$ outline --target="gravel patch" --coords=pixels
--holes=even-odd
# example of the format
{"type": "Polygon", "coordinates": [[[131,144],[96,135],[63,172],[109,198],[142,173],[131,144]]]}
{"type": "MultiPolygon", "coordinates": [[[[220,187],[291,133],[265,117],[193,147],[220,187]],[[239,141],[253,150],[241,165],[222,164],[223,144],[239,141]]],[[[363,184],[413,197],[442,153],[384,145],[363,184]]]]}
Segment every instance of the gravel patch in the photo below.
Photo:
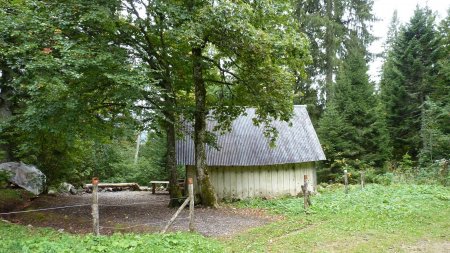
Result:
{"type": "MultiPolygon", "coordinates": [[[[169,197],[168,193],[151,194],[151,192],[125,191],[118,192],[99,192],[101,234],[111,234],[117,232],[127,232],[148,233],[161,231],[177,209],[168,207],[169,197]]],[[[25,210],[62,206],[86,204],[86,206],[55,210],[10,215],[1,217],[15,223],[41,227],[51,227],[61,231],[73,233],[88,233],[92,232],[91,207],[91,194],[84,194],[80,195],[59,195],[55,196],[45,195],[35,199],[25,210]]],[[[204,208],[195,206],[195,223],[196,231],[206,236],[221,237],[229,236],[254,227],[263,225],[278,219],[281,217],[267,215],[264,211],[253,209],[238,209],[230,207],[204,208]]],[[[187,207],[180,214],[169,231],[188,231],[188,221],[189,212],[187,207]]]]}

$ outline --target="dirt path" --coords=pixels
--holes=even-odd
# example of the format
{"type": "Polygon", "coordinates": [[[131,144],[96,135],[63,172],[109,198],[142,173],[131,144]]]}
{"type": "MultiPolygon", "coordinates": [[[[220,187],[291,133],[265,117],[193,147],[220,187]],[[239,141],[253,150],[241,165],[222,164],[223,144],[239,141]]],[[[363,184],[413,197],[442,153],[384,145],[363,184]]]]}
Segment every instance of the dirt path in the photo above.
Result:
{"type": "MultiPolygon", "coordinates": [[[[148,192],[141,192],[123,191],[121,192],[99,192],[101,234],[109,234],[116,232],[156,232],[161,230],[177,209],[167,207],[169,194],[152,194],[148,192]]],[[[59,230],[74,233],[88,233],[92,231],[91,209],[90,205],[92,194],[84,194],[72,196],[64,195],[55,196],[45,195],[34,200],[25,210],[62,206],[86,204],[88,206],[77,207],[41,212],[35,212],[2,216],[3,218],[19,224],[43,227],[52,227],[59,230]]],[[[231,235],[253,227],[262,225],[278,218],[267,215],[262,211],[253,209],[238,209],[222,207],[217,209],[201,208],[195,208],[195,222],[197,231],[204,235],[218,237],[231,235]]],[[[188,231],[188,212],[186,208],[179,216],[170,230],[175,231],[188,231]]]]}
{"type": "Polygon", "coordinates": [[[402,248],[406,252],[414,253],[417,252],[427,253],[442,252],[450,252],[450,242],[446,241],[432,241],[424,239],[419,241],[415,244],[411,245],[403,245],[402,248]]]}

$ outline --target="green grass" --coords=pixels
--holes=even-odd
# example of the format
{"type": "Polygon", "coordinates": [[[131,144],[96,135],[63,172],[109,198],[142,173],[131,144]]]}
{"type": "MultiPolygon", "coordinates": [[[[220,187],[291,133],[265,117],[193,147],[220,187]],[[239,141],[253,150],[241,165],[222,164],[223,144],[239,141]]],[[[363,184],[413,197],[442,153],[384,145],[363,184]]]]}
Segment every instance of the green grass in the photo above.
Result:
{"type": "Polygon", "coordinates": [[[32,229],[0,222],[0,252],[169,252],[408,252],[415,247],[430,247],[429,251],[445,252],[450,246],[450,188],[431,185],[393,185],[389,186],[369,185],[363,190],[353,186],[348,194],[344,194],[342,189],[327,190],[321,194],[312,198],[313,204],[306,215],[303,209],[303,199],[288,198],[269,200],[255,199],[232,204],[238,207],[263,208],[274,214],[282,214],[285,219],[243,232],[230,238],[213,239],[204,237],[197,234],[179,233],[165,235],[155,234],[118,234],[111,236],[103,236],[96,238],[91,235],[71,235],[46,229],[32,229]]]}
{"type": "Polygon", "coordinates": [[[238,252],[244,246],[247,252],[262,252],[266,251],[281,252],[381,252],[391,251],[398,252],[407,251],[405,247],[421,240],[428,240],[432,242],[450,242],[450,189],[438,186],[422,185],[394,185],[390,186],[370,185],[363,190],[353,187],[349,194],[345,194],[342,189],[324,193],[313,198],[313,204],[308,215],[304,214],[302,199],[288,198],[268,201],[262,200],[252,200],[238,203],[237,206],[264,208],[273,213],[287,215],[286,220],[254,229],[244,234],[239,235],[226,243],[230,251],[238,252]]]}
{"type": "Polygon", "coordinates": [[[0,222],[0,252],[3,253],[28,253],[43,252],[47,253],[80,252],[223,252],[223,248],[221,244],[216,241],[209,239],[197,234],[181,233],[163,234],[115,234],[111,236],[103,236],[95,237],[91,235],[73,235],[65,233],[60,233],[50,229],[31,229],[26,227],[0,222]]]}
{"type": "Polygon", "coordinates": [[[5,202],[17,200],[21,200],[21,194],[19,191],[11,189],[0,189],[0,201],[5,202]]]}

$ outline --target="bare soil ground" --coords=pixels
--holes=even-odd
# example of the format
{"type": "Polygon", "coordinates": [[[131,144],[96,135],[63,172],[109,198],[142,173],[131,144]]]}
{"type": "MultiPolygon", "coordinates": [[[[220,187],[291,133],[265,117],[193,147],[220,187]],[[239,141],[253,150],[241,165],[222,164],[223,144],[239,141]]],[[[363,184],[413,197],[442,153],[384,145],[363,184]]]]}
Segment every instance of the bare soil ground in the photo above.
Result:
{"type": "Polygon", "coordinates": [[[403,245],[402,248],[406,252],[414,253],[416,252],[420,252],[427,253],[450,252],[450,242],[446,241],[438,241],[422,240],[412,245],[403,245]]]}
{"type": "MultiPolygon", "coordinates": [[[[99,192],[100,218],[100,234],[110,234],[116,232],[156,232],[161,230],[177,209],[168,207],[169,194],[151,194],[151,192],[124,191],[120,192],[99,192]]],[[[29,210],[55,207],[87,204],[85,206],[9,215],[1,215],[1,217],[14,223],[39,227],[51,227],[61,231],[73,233],[88,233],[92,231],[91,201],[92,194],[84,194],[80,195],[43,195],[31,202],[22,210],[29,210]]],[[[281,218],[268,215],[263,210],[247,209],[239,209],[224,207],[216,209],[195,207],[195,223],[197,232],[207,236],[226,237],[253,227],[262,225],[281,218]]],[[[180,213],[169,231],[188,231],[188,207],[180,213]]]]}

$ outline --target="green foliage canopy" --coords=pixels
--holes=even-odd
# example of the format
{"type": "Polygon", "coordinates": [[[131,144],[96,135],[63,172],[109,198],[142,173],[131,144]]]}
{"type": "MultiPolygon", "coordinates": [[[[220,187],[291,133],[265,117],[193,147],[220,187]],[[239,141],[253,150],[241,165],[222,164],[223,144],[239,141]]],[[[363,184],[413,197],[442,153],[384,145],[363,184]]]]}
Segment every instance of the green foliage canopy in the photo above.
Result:
{"type": "Polygon", "coordinates": [[[105,142],[118,126],[130,123],[133,101],[139,98],[142,81],[138,69],[133,68],[131,63],[128,59],[127,50],[119,46],[115,39],[117,2],[89,1],[71,1],[64,3],[58,3],[42,1],[15,1],[3,4],[0,22],[2,29],[0,60],[2,75],[1,91],[9,91],[6,100],[10,102],[12,114],[2,125],[2,133],[13,147],[15,159],[35,164],[47,175],[50,181],[60,180],[78,170],[83,170],[82,155],[77,155],[92,142],[86,140],[105,142]]]}

